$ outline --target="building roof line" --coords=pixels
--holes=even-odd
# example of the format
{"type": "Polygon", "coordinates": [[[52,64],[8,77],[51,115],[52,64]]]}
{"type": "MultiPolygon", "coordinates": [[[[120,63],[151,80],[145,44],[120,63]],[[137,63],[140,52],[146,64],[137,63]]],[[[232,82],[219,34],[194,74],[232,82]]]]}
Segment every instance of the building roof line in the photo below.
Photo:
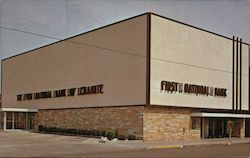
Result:
{"type": "MultiPolygon", "coordinates": [[[[82,35],[96,31],[110,26],[133,19],[144,15],[149,14],[157,16],[174,22],[187,26],[203,31],[207,32],[208,33],[216,35],[227,39],[232,40],[232,38],[226,36],[213,32],[197,27],[192,25],[175,20],[158,14],[151,12],[147,12],[122,20],[106,25],[102,26],[103,27],[96,28],[92,30],[85,32],[69,37],[66,38],[55,42],[53,42],[49,44],[44,45],[40,47],[35,48],[21,53],[16,55],[11,56],[3,59],[0,61],[4,61],[18,56],[26,54],[35,50],[36,50],[52,45],[77,37],[82,35]]],[[[243,42],[242,43],[247,45],[250,46],[250,44],[243,42]]]]}
{"type": "Polygon", "coordinates": [[[86,34],[102,29],[113,25],[118,24],[122,22],[124,22],[138,17],[148,14],[147,12],[145,13],[143,13],[129,18],[118,21],[107,25],[105,25],[101,27],[96,28],[89,31],[84,32],[70,37],[68,37],[64,39],[54,42],[53,42],[49,44],[44,45],[40,47],[35,48],[21,53],[16,55],[11,56],[3,59],[0,61],[4,61],[12,58],[15,57],[26,54],[35,50],[36,50],[47,47],[48,46],[56,44],[60,42],[62,42],[76,37],[86,34]]]}
{"type": "MultiPolygon", "coordinates": [[[[200,28],[186,23],[175,20],[161,15],[154,13],[150,12],[150,14],[163,18],[177,23],[191,27],[199,30],[204,31],[208,33],[216,35],[227,39],[231,40],[233,39],[224,35],[219,34],[211,31],[200,28]]],[[[242,42],[242,43],[247,45],[250,46],[250,44],[245,42],[242,42]]]]}

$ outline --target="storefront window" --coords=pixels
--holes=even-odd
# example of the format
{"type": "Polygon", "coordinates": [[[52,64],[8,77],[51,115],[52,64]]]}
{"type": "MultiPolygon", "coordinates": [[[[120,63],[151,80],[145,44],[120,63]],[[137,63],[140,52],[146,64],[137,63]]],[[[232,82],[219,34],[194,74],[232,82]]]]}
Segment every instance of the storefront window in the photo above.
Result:
{"type": "Polygon", "coordinates": [[[16,112],[18,113],[14,113],[14,129],[25,129],[26,121],[26,113],[20,113],[16,112]]]}
{"type": "Polygon", "coordinates": [[[196,129],[196,119],[194,118],[192,118],[191,123],[191,129],[196,129]]]}
{"type": "Polygon", "coordinates": [[[18,112],[6,112],[6,121],[5,126],[7,130],[13,130],[17,129],[24,130],[29,130],[34,129],[35,123],[35,113],[18,112]]]}

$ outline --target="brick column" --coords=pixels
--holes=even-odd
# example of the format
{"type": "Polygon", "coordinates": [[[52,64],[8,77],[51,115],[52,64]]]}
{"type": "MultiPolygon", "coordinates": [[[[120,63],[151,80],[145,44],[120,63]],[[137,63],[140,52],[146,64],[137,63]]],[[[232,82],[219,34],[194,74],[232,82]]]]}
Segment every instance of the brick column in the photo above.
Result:
{"type": "Polygon", "coordinates": [[[241,124],[240,134],[240,138],[244,138],[245,136],[245,119],[246,118],[242,119],[241,124]]]}

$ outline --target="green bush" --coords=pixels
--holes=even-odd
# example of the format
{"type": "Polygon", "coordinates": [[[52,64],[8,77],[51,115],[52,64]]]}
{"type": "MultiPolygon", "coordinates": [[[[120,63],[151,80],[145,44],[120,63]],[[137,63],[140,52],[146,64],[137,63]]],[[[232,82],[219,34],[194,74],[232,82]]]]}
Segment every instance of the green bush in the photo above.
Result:
{"type": "Polygon", "coordinates": [[[118,140],[126,140],[126,135],[122,134],[118,134],[118,138],[117,136],[118,140]]]}
{"type": "Polygon", "coordinates": [[[112,129],[110,130],[108,130],[105,134],[105,136],[109,139],[107,140],[111,140],[115,138],[116,138],[117,134],[117,131],[112,129]]]}
{"type": "Polygon", "coordinates": [[[75,129],[69,129],[69,134],[77,134],[77,130],[75,129]]]}
{"type": "Polygon", "coordinates": [[[105,136],[105,131],[100,131],[99,137],[100,136],[105,136]]]}
{"type": "Polygon", "coordinates": [[[39,131],[42,131],[52,133],[58,133],[73,134],[82,135],[99,136],[105,136],[110,138],[108,139],[112,139],[118,137],[118,135],[117,130],[110,130],[106,132],[105,131],[101,131],[96,129],[94,130],[78,129],[63,128],[59,127],[46,127],[42,125],[39,125],[38,127],[39,131]]]}
{"type": "Polygon", "coordinates": [[[61,128],[57,128],[57,133],[65,133],[65,129],[61,128]]]}
{"type": "Polygon", "coordinates": [[[100,136],[100,133],[102,133],[98,130],[93,130],[93,136],[100,136]]]}
{"type": "Polygon", "coordinates": [[[80,135],[84,135],[83,132],[83,130],[81,129],[76,129],[75,133],[76,132],[75,134],[80,135]]]}
{"type": "Polygon", "coordinates": [[[43,131],[44,126],[42,125],[38,125],[38,129],[39,131],[43,131]]]}
{"type": "Polygon", "coordinates": [[[128,134],[127,139],[130,140],[136,140],[136,136],[133,134],[128,134]]]}
{"type": "Polygon", "coordinates": [[[92,131],[90,130],[86,130],[85,134],[86,132],[86,135],[91,135],[92,133],[92,131]]]}
{"type": "Polygon", "coordinates": [[[48,128],[49,132],[55,133],[56,131],[57,133],[57,128],[55,127],[50,127],[52,128],[48,128]]]}

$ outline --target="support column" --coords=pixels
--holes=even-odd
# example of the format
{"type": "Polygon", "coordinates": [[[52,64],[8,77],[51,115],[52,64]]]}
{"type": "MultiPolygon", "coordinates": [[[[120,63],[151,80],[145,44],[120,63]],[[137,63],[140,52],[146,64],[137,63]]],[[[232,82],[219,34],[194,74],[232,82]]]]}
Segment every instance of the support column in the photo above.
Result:
{"type": "Polygon", "coordinates": [[[241,121],[241,125],[240,128],[241,126],[240,131],[240,138],[245,138],[245,118],[243,118],[243,120],[241,121]]]}
{"type": "Polygon", "coordinates": [[[223,136],[225,132],[223,131],[225,130],[224,127],[224,122],[225,120],[223,118],[222,122],[221,126],[222,124],[222,134],[223,136]]]}
{"type": "Polygon", "coordinates": [[[28,113],[27,111],[25,117],[26,115],[25,127],[27,131],[28,129],[28,113]]]}
{"type": "Polygon", "coordinates": [[[12,112],[12,130],[14,130],[14,121],[15,123],[14,118],[14,112],[12,112]]]}
{"type": "Polygon", "coordinates": [[[205,122],[204,118],[201,118],[202,122],[202,128],[201,126],[202,134],[202,139],[206,138],[205,137],[205,129],[206,131],[205,126],[205,122]]]}
{"type": "Polygon", "coordinates": [[[212,122],[212,126],[213,130],[212,128],[213,134],[213,138],[215,135],[215,122],[213,118],[212,122]]]}
{"type": "Polygon", "coordinates": [[[4,113],[4,117],[3,115],[4,120],[2,121],[4,121],[3,128],[4,132],[6,129],[6,119],[7,121],[6,117],[7,113],[5,111],[4,113]]]}

